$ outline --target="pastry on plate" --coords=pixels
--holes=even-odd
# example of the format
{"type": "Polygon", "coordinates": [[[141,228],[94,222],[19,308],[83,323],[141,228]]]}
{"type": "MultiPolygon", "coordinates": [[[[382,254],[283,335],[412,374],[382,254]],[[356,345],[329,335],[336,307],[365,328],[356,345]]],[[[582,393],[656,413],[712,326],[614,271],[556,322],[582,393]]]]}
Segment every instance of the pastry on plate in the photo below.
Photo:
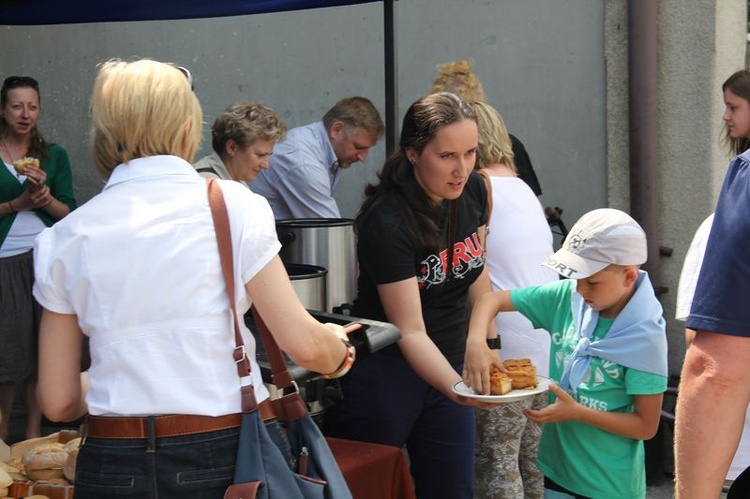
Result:
{"type": "Polygon", "coordinates": [[[536,367],[532,365],[530,359],[508,359],[502,362],[511,380],[513,389],[529,389],[536,388],[538,383],[536,373],[536,367]]]}
{"type": "Polygon", "coordinates": [[[505,373],[499,370],[495,365],[490,365],[490,395],[504,395],[510,392],[512,388],[511,378],[505,373]]]}

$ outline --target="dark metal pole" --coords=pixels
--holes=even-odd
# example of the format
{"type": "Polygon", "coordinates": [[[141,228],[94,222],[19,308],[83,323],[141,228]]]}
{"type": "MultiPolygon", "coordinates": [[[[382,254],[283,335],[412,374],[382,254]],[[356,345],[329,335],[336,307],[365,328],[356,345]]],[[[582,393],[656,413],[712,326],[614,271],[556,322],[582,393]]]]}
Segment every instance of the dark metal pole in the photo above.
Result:
{"type": "Polygon", "coordinates": [[[631,214],[642,226],[648,237],[648,263],[643,267],[650,272],[652,281],[656,286],[660,279],[660,256],[659,252],[661,237],[659,226],[659,215],[657,137],[657,108],[656,104],[657,84],[657,3],[653,0],[629,0],[628,5],[629,71],[629,116],[630,188],[631,214]]]}
{"type": "Polygon", "coordinates": [[[385,89],[385,98],[386,156],[390,156],[396,150],[397,142],[397,124],[398,104],[396,86],[396,64],[395,41],[394,8],[394,4],[395,0],[384,0],[384,57],[385,89]]]}

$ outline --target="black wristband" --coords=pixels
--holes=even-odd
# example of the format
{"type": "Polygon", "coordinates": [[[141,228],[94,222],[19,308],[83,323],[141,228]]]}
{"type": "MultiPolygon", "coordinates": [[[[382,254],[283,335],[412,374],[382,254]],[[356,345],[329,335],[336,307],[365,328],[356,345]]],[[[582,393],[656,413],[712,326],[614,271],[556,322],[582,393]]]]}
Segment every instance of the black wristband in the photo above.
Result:
{"type": "Polygon", "coordinates": [[[496,337],[498,338],[489,338],[486,340],[487,344],[490,349],[501,349],[501,342],[500,337],[496,337]]]}

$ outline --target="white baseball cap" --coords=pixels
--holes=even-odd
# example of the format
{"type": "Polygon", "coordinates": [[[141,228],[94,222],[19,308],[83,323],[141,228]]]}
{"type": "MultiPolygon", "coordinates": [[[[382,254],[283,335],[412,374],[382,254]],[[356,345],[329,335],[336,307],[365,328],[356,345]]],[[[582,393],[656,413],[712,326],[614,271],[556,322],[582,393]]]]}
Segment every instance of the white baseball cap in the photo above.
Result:
{"type": "Polygon", "coordinates": [[[587,278],[612,264],[621,265],[641,265],[647,261],[647,246],[646,235],[640,225],[627,214],[617,209],[604,208],[591,211],[582,216],[570,230],[561,249],[541,264],[553,270],[566,278],[579,279],[587,278]]]}

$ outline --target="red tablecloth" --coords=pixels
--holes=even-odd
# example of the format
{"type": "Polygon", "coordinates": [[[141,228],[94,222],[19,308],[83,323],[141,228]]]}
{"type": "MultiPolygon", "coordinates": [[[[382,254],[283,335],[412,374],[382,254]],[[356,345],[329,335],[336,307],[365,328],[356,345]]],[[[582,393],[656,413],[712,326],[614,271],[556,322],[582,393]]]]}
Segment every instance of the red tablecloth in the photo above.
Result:
{"type": "Polygon", "coordinates": [[[404,454],[396,447],[327,437],[327,440],[354,498],[355,499],[415,499],[415,495],[412,481],[404,454]]]}

